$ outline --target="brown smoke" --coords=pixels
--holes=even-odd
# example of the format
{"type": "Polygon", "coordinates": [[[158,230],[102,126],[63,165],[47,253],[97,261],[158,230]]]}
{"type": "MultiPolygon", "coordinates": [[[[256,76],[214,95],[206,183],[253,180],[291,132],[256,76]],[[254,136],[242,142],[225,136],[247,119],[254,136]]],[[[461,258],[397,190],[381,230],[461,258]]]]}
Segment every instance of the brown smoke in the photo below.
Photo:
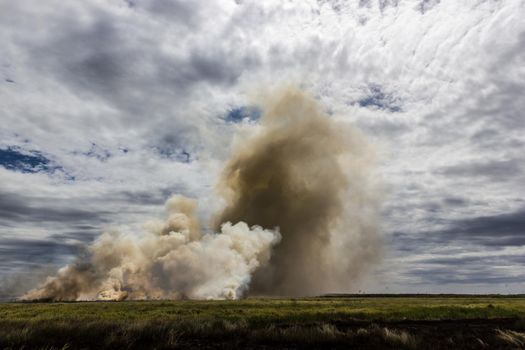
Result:
{"type": "Polygon", "coordinates": [[[226,199],[227,205],[216,221],[217,225],[226,221],[236,222],[240,221],[270,229],[279,227],[283,240],[274,248],[270,264],[256,271],[250,292],[257,294],[300,295],[348,290],[362,271],[379,257],[379,243],[377,235],[377,193],[374,189],[370,173],[374,153],[360,134],[347,125],[334,121],[320,110],[315,100],[297,89],[289,88],[265,102],[260,132],[250,140],[240,145],[225,167],[219,186],[221,192],[226,199]]]}
{"type": "Polygon", "coordinates": [[[307,295],[350,290],[365,270],[380,257],[380,246],[377,231],[378,193],[372,171],[373,151],[361,134],[345,123],[337,121],[322,112],[313,98],[297,89],[288,88],[264,99],[262,105],[264,112],[256,133],[239,145],[224,168],[218,187],[225,201],[224,209],[214,218],[215,234],[203,234],[194,212],[198,202],[176,195],[166,202],[167,220],[150,222],[139,235],[119,232],[105,233],[88,248],[88,258],[62,268],[39,288],[26,293],[22,299],[72,300],[175,299],[182,298],[205,299],[235,299],[248,291],[254,294],[307,295]]]}

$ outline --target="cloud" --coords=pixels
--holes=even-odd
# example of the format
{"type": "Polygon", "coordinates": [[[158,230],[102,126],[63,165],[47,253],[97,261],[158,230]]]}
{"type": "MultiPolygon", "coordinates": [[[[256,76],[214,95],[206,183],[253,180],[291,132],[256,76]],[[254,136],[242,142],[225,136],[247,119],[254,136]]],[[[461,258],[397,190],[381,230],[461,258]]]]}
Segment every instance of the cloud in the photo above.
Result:
{"type": "MultiPolygon", "coordinates": [[[[0,166],[1,216],[0,241],[22,235],[44,241],[54,234],[82,232],[73,227],[87,224],[99,228],[110,223],[139,222],[175,191],[203,200],[202,217],[217,204],[207,195],[232,147],[245,134],[257,131],[259,120],[253,100],[262,86],[270,89],[283,83],[295,83],[312,92],[331,118],[356,124],[380,149],[382,175],[387,184],[384,213],[384,232],[392,243],[392,260],[387,263],[392,276],[401,275],[403,255],[419,256],[446,244],[455,253],[481,247],[488,249],[523,245],[513,213],[522,213],[525,172],[523,165],[525,90],[525,26],[520,15],[525,8],[522,0],[463,2],[429,0],[389,1],[228,1],[90,0],[78,2],[20,0],[6,4],[0,15],[0,101],[1,137],[0,166]],[[506,235],[493,240],[482,224],[506,235]],[[501,231],[508,219],[514,232],[501,231]]],[[[507,260],[511,266],[522,266],[518,260],[507,260]]],[[[413,283],[408,274],[400,279],[413,283]]]]}
{"type": "Polygon", "coordinates": [[[423,283],[428,283],[436,285],[443,284],[464,284],[468,285],[487,284],[492,284],[519,283],[523,277],[523,275],[517,276],[508,276],[505,272],[493,271],[489,269],[481,268],[474,269],[469,271],[454,269],[449,265],[444,267],[427,267],[410,271],[410,275],[419,277],[423,283]]]}
{"type": "MultiPolygon", "coordinates": [[[[518,247],[525,245],[525,211],[521,209],[514,212],[481,216],[462,219],[440,219],[435,223],[435,227],[440,227],[420,232],[394,232],[391,238],[391,244],[396,246],[398,250],[407,251],[429,251],[438,246],[447,245],[452,245],[457,248],[465,249],[465,246],[475,247],[477,249],[481,248],[518,247]]],[[[454,260],[454,254],[450,257],[454,260]]]]}
{"type": "Polygon", "coordinates": [[[421,12],[423,14],[429,11],[441,2],[440,0],[422,0],[417,6],[421,12]]]}
{"type": "Polygon", "coordinates": [[[438,173],[447,176],[459,176],[471,178],[474,177],[485,177],[495,181],[499,181],[518,176],[522,176],[523,170],[519,160],[496,160],[494,161],[472,162],[463,162],[459,164],[445,167],[442,169],[438,170],[438,173]]]}
{"type": "Polygon", "coordinates": [[[455,239],[465,240],[474,243],[489,246],[520,246],[525,245],[525,210],[523,209],[516,212],[478,217],[460,220],[451,223],[448,229],[436,234],[444,236],[450,240],[455,239]]]}
{"type": "Polygon", "coordinates": [[[47,201],[40,199],[31,199],[14,193],[2,192],[0,195],[0,220],[7,220],[13,223],[24,222],[44,222],[48,221],[55,222],[72,222],[76,223],[81,222],[99,222],[104,221],[103,216],[107,213],[90,210],[83,210],[74,208],[70,208],[58,206],[50,207],[47,201]],[[34,205],[40,201],[40,205],[34,205]]]}
{"type": "MultiPolygon", "coordinates": [[[[53,263],[64,263],[64,256],[77,254],[82,250],[82,246],[78,243],[65,243],[57,241],[47,240],[8,239],[3,239],[0,245],[0,265],[5,269],[6,265],[11,269],[18,267],[28,268],[30,266],[49,265],[53,263]]],[[[81,235],[74,235],[77,237],[81,237],[81,235]]]]}
{"type": "Polygon", "coordinates": [[[193,2],[185,0],[164,1],[158,0],[147,0],[143,1],[137,0],[139,1],[128,2],[134,8],[139,10],[143,9],[157,16],[159,16],[170,22],[177,22],[189,27],[193,27],[198,25],[200,14],[199,5],[193,2]]]}

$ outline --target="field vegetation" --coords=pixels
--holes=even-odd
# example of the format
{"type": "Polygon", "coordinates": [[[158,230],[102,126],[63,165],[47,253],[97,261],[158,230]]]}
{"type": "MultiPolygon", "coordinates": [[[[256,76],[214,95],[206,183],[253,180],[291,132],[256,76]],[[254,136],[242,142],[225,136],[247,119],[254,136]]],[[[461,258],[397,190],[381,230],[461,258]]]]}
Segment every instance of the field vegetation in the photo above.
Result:
{"type": "Polygon", "coordinates": [[[498,348],[505,349],[525,348],[525,297],[471,296],[331,296],[333,297],[289,299],[252,298],[236,301],[143,301],[109,302],[35,303],[0,303],[0,349],[140,349],[149,348],[164,349],[187,348],[258,348],[262,349],[281,348],[379,348],[402,349],[498,348]]]}

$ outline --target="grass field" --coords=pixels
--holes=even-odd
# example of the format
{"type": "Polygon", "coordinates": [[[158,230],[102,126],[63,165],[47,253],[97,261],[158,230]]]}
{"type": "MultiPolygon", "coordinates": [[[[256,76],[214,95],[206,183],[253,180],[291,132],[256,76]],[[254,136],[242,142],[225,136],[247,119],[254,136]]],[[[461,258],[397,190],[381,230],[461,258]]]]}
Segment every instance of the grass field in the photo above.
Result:
{"type": "Polygon", "coordinates": [[[407,349],[428,348],[432,349],[469,348],[525,348],[525,297],[469,296],[423,296],[397,297],[348,296],[334,297],[290,299],[248,299],[236,301],[148,301],[49,303],[0,303],[0,348],[7,349],[75,349],[210,348],[376,348],[407,349]]]}

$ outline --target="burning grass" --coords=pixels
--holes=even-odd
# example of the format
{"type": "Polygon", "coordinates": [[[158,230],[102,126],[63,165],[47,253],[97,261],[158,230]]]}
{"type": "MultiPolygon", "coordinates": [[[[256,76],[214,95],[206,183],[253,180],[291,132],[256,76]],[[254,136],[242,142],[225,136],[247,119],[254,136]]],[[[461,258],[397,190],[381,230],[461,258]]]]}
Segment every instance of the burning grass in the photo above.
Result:
{"type": "Polygon", "coordinates": [[[514,348],[523,342],[525,323],[519,319],[525,315],[525,298],[457,297],[354,297],[350,298],[270,299],[248,299],[236,301],[169,301],[42,303],[14,303],[0,304],[0,348],[13,349],[27,348],[58,349],[113,349],[118,348],[135,349],[148,348],[167,349],[192,347],[267,348],[341,348],[354,346],[372,348],[481,348],[485,346],[500,348],[514,348]]]}

